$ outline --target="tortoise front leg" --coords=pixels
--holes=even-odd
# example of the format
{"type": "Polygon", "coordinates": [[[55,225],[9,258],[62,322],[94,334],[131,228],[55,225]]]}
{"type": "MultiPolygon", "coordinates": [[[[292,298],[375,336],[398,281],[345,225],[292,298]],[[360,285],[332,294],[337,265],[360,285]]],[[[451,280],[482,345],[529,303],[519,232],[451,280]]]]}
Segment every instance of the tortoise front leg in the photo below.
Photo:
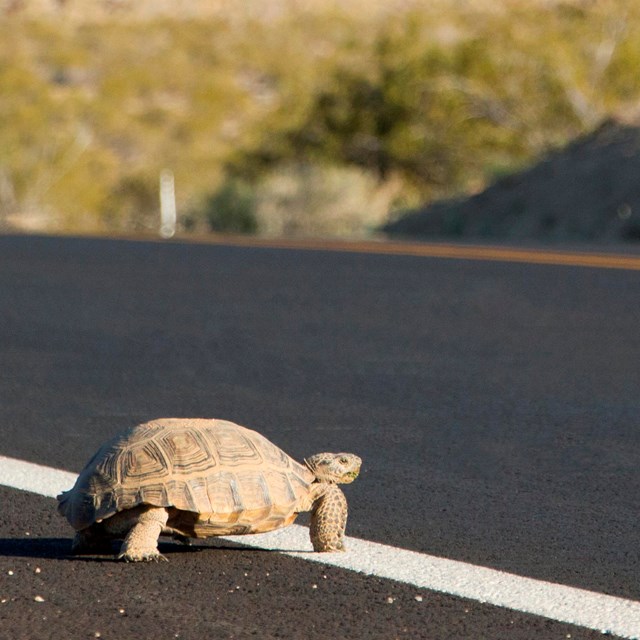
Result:
{"type": "Polygon", "coordinates": [[[130,562],[167,560],[159,552],[157,546],[159,537],[166,525],[168,518],[168,511],[163,508],[149,508],[135,517],[134,523],[127,534],[122,544],[118,558],[130,562]]]}
{"type": "Polygon", "coordinates": [[[323,491],[314,503],[310,525],[310,535],[314,550],[318,552],[345,551],[344,538],[348,511],[346,498],[340,488],[334,484],[322,484],[323,491]]]}

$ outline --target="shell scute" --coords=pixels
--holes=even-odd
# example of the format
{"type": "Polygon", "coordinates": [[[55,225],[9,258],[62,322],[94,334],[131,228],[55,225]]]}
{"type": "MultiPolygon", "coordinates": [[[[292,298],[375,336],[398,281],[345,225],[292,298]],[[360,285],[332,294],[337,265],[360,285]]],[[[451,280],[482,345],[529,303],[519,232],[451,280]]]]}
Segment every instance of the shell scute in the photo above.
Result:
{"type": "Polygon", "coordinates": [[[176,432],[170,431],[164,433],[159,437],[158,442],[164,452],[165,457],[174,474],[186,474],[191,475],[199,473],[209,473],[218,463],[217,459],[212,454],[208,439],[197,431],[181,431],[176,432]]]}
{"type": "Polygon", "coordinates": [[[157,480],[167,477],[172,473],[169,460],[157,442],[150,441],[132,446],[120,455],[115,455],[117,480],[121,483],[133,483],[137,481],[142,481],[146,478],[153,478],[157,480]]]}
{"type": "Polygon", "coordinates": [[[263,473],[259,471],[241,471],[237,473],[238,497],[242,505],[242,510],[251,510],[271,507],[272,501],[270,494],[270,489],[263,473]]]}
{"type": "Polygon", "coordinates": [[[222,466],[229,467],[235,467],[260,464],[263,459],[261,454],[262,448],[258,450],[252,439],[249,435],[231,427],[231,423],[223,422],[216,431],[211,431],[207,434],[211,443],[211,447],[222,466]]]}

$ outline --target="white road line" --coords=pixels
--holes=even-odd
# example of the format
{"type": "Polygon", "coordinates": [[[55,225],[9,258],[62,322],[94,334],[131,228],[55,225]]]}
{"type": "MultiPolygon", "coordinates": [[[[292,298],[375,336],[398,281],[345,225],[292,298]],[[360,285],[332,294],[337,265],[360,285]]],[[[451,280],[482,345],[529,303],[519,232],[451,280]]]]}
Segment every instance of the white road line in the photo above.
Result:
{"type": "Polygon", "coordinates": [[[71,488],[76,480],[77,474],[16,459],[0,456],[0,485],[6,486],[54,498],[62,491],[71,488]]]}
{"type": "MultiPolygon", "coordinates": [[[[354,538],[347,538],[348,552],[332,554],[317,554],[312,552],[306,527],[295,525],[270,533],[251,536],[231,536],[224,539],[241,545],[277,551],[290,556],[339,567],[497,606],[507,608],[620,636],[625,638],[640,639],[640,602],[633,601],[534,579],[354,538]]],[[[76,474],[11,458],[0,456],[0,484],[50,497],[74,485],[76,474]]]]}

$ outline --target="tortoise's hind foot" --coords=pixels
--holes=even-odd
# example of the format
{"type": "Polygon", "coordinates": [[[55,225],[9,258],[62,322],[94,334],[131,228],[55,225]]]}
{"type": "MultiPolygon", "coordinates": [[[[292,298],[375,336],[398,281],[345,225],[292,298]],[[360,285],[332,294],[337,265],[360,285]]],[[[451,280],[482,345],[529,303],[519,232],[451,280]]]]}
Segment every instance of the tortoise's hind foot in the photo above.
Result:
{"type": "Polygon", "coordinates": [[[90,528],[76,533],[71,546],[71,553],[74,555],[112,555],[113,551],[111,543],[107,537],[98,534],[90,528]]]}

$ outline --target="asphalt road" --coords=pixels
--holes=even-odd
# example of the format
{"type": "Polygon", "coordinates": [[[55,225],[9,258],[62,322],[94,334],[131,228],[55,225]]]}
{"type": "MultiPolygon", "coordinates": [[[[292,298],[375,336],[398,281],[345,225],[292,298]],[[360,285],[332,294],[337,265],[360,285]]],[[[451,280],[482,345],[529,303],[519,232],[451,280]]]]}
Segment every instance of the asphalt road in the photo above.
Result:
{"type": "MultiPolygon", "coordinates": [[[[226,246],[6,236],[0,240],[0,454],[78,472],[102,441],[127,426],[159,416],[223,417],[258,429],[297,459],[321,450],[352,450],[364,459],[363,474],[346,491],[350,506],[348,535],[640,601],[640,571],[637,524],[640,507],[640,366],[640,272],[552,265],[226,246]]],[[[0,487],[0,638],[197,638],[569,638],[603,637],[597,632],[264,551],[164,545],[170,563],[142,566],[67,557],[72,532],[49,498],[0,487]]]]}

